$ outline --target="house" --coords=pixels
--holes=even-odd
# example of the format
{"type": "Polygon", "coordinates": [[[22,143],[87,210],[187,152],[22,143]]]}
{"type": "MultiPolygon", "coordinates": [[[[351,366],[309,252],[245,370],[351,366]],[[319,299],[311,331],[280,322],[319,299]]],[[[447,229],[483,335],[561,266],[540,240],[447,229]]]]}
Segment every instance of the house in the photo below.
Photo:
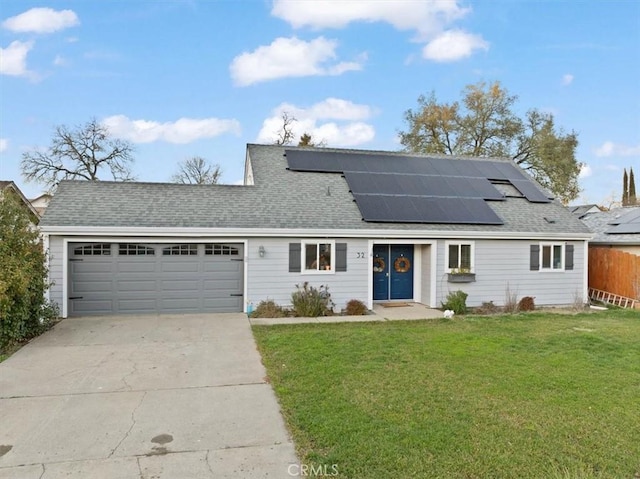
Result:
{"type": "Polygon", "coordinates": [[[581,219],[594,234],[589,246],[589,287],[594,290],[605,292],[626,298],[640,300],[640,206],[630,206],[586,214],[581,219]]]}
{"type": "Polygon", "coordinates": [[[29,200],[31,204],[40,216],[42,216],[48,205],[53,195],[45,193],[33,199],[29,200]]]}
{"type": "Polygon", "coordinates": [[[571,213],[581,218],[588,214],[593,213],[600,212],[601,210],[599,206],[595,204],[587,204],[585,205],[577,205],[569,207],[571,213]]]}
{"type": "Polygon", "coordinates": [[[640,256],[640,206],[625,207],[613,208],[608,211],[600,211],[587,213],[581,218],[584,223],[594,234],[589,245],[596,247],[605,247],[634,254],[640,256]]]}
{"type": "Polygon", "coordinates": [[[11,181],[0,180],[0,197],[3,197],[5,195],[12,195],[17,198],[20,203],[24,205],[25,210],[30,214],[31,220],[34,225],[37,225],[40,219],[40,215],[39,214],[15,183],[11,181]]]}
{"type": "Polygon", "coordinates": [[[568,305],[587,295],[587,242],[591,234],[581,221],[553,199],[510,160],[439,157],[374,151],[247,145],[243,186],[62,181],[44,216],[41,229],[50,252],[51,299],[60,305],[63,315],[221,311],[242,311],[266,298],[287,306],[295,286],[307,282],[314,286],[327,285],[338,310],[355,298],[372,307],[374,302],[415,301],[437,308],[450,291],[465,290],[470,307],[489,300],[502,305],[507,288],[521,296],[534,296],[538,305],[568,305]]]}

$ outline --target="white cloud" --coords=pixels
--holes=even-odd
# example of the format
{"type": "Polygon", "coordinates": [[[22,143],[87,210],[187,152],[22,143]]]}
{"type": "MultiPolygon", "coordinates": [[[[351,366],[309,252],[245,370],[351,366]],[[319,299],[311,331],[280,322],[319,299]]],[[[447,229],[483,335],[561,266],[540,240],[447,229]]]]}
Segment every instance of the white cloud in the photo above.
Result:
{"type": "Polygon", "coordinates": [[[339,75],[345,72],[362,69],[362,64],[366,57],[361,57],[358,61],[350,62],[329,63],[337,58],[335,52],[338,42],[320,37],[308,42],[299,39],[295,37],[287,38],[276,38],[269,46],[261,46],[252,52],[246,52],[234,58],[230,66],[231,75],[236,85],[245,86],[264,81],[272,80],[277,78],[328,75],[339,75]]]}
{"type": "Polygon", "coordinates": [[[616,144],[610,141],[607,141],[599,147],[595,149],[595,154],[599,157],[622,156],[636,156],[640,155],[640,145],[634,146],[629,146],[620,144],[616,144]]]}
{"type": "Polygon", "coordinates": [[[0,152],[3,152],[7,150],[9,142],[8,141],[6,138],[0,138],[0,152]]]}
{"type": "Polygon", "coordinates": [[[50,8],[33,8],[25,12],[16,16],[6,19],[2,24],[3,27],[14,32],[29,33],[51,33],[80,24],[77,14],[71,10],[66,10],[56,11],[50,8]]]}
{"type": "Polygon", "coordinates": [[[214,137],[226,133],[240,134],[240,123],[234,119],[222,119],[212,118],[200,119],[182,118],[174,122],[167,122],[163,123],[146,120],[132,120],[124,115],[116,115],[105,118],[102,122],[114,136],[138,143],[149,143],[157,141],[162,141],[179,144],[189,143],[200,139],[214,137]]]}
{"type": "Polygon", "coordinates": [[[291,126],[295,140],[294,145],[304,133],[310,134],[315,143],[324,142],[328,146],[356,146],[372,140],[375,135],[375,128],[364,121],[374,116],[374,111],[371,107],[336,98],[328,98],[305,109],[289,103],[283,103],[274,109],[271,117],[265,119],[256,141],[260,143],[274,143],[283,125],[282,114],[285,112],[296,120],[291,126]]]}
{"type": "Polygon", "coordinates": [[[566,86],[570,85],[573,81],[574,79],[574,75],[570,74],[564,74],[562,78],[562,85],[566,86]]]}
{"type": "Polygon", "coordinates": [[[353,22],[385,22],[390,24],[398,30],[412,30],[416,32],[419,40],[423,40],[440,32],[443,26],[464,17],[471,9],[459,7],[456,1],[443,1],[417,2],[413,0],[344,0],[340,1],[330,0],[318,0],[311,2],[302,2],[298,0],[275,0],[273,6],[271,14],[288,22],[295,28],[310,27],[315,29],[330,28],[342,28],[353,22]]]}
{"type": "Polygon", "coordinates": [[[6,48],[0,48],[0,74],[4,75],[19,76],[28,76],[32,73],[27,68],[26,61],[28,52],[30,51],[34,43],[33,41],[24,42],[14,41],[6,48]]]}
{"type": "Polygon", "coordinates": [[[428,43],[423,49],[423,57],[426,59],[441,62],[447,62],[456,61],[471,56],[477,50],[488,50],[489,44],[481,36],[468,33],[461,30],[450,30],[439,35],[428,43]]]}
{"type": "Polygon", "coordinates": [[[579,175],[579,178],[586,178],[592,175],[593,172],[591,167],[590,166],[586,164],[582,164],[579,175]]]}
{"type": "Polygon", "coordinates": [[[336,28],[343,28],[354,22],[363,22],[367,23],[382,22],[389,24],[399,31],[414,31],[413,41],[426,43],[422,54],[425,59],[439,61],[453,61],[467,57],[479,49],[488,50],[489,44],[480,36],[458,30],[446,31],[453,23],[463,18],[470,12],[472,8],[460,6],[456,0],[422,1],[404,0],[320,0],[305,2],[297,0],[274,0],[271,14],[288,22],[295,28],[309,27],[313,29],[336,28]],[[446,48],[454,48],[447,52],[446,48]]]}

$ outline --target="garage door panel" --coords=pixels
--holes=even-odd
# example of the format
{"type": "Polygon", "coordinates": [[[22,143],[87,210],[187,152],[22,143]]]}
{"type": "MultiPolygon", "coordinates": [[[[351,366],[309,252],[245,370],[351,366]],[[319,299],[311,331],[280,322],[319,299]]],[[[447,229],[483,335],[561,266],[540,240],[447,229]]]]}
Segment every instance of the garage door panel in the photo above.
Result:
{"type": "Polygon", "coordinates": [[[85,301],[75,302],[72,310],[72,314],[88,314],[86,313],[95,314],[112,314],[113,310],[113,301],[109,300],[94,300],[90,301],[85,301]]]}
{"type": "Polygon", "coordinates": [[[156,301],[155,296],[154,298],[146,299],[139,298],[131,299],[122,299],[118,301],[118,310],[115,312],[122,313],[145,313],[154,312],[156,307],[156,301]]]}
{"type": "Polygon", "coordinates": [[[98,314],[216,312],[229,312],[242,311],[244,302],[242,295],[244,267],[241,259],[243,255],[243,245],[208,243],[207,246],[214,245],[213,254],[202,254],[206,251],[204,244],[197,245],[198,255],[175,254],[171,255],[149,254],[149,251],[161,252],[167,246],[160,244],[128,244],[124,248],[111,244],[111,255],[101,254],[102,249],[93,246],[80,251],[99,252],[95,255],[73,256],[79,245],[70,245],[69,282],[70,300],[70,312],[75,315],[98,314]],[[237,255],[223,254],[230,247],[238,251],[237,255]]]}
{"type": "Polygon", "coordinates": [[[156,280],[152,279],[127,279],[125,280],[120,280],[116,281],[116,290],[123,293],[136,292],[149,292],[147,291],[156,292],[156,280]]]}
{"type": "Polygon", "coordinates": [[[203,286],[203,290],[208,292],[219,291],[230,291],[235,293],[242,292],[242,283],[235,279],[219,279],[213,280],[205,280],[203,286]]]}
{"type": "Polygon", "coordinates": [[[194,261],[186,262],[176,262],[173,261],[169,262],[163,262],[161,265],[161,273],[195,273],[199,272],[200,268],[200,263],[194,261]]]}
{"type": "Polygon", "coordinates": [[[172,280],[164,280],[160,281],[160,287],[162,292],[172,292],[199,291],[201,282],[199,280],[185,279],[174,279],[172,280]]]}
{"type": "Polygon", "coordinates": [[[141,261],[133,261],[129,260],[125,262],[119,261],[117,264],[117,269],[118,273],[132,273],[136,274],[141,273],[152,273],[156,271],[156,262],[154,257],[143,257],[141,261]]]}
{"type": "Polygon", "coordinates": [[[72,291],[74,293],[100,293],[111,289],[112,281],[83,281],[76,284],[72,291]]]}

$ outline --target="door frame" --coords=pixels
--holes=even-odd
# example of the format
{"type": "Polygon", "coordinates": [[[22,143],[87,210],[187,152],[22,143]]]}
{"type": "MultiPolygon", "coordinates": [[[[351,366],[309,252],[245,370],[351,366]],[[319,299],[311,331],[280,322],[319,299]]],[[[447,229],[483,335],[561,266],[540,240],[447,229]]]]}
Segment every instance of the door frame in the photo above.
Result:
{"type": "Polygon", "coordinates": [[[436,290],[437,240],[421,239],[397,238],[399,239],[372,239],[368,240],[368,254],[369,260],[367,280],[368,282],[368,300],[367,307],[373,310],[373,249],[374,245],[391,245],[395,244],[414,245],[414,250],[413,285],[414,289],[413,302],[421,302],[422,298],[422,279],[424,275],[429,275],[430,279],[430,295],[428,307],[436,308],[436,290]],[[422,248],[416,248],[417,245],[430,245],[429,249],[431,254],[430,263],[431,267],[429,271],[422,272],[422,248]]]}

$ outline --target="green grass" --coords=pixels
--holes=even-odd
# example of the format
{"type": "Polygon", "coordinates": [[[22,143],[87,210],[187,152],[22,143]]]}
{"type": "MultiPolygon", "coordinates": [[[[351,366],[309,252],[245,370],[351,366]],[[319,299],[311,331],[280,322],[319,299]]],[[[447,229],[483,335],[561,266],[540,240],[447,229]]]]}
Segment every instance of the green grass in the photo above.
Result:
{"type": "Polygon", "coordinates": [[[410,322],[311,324],[254,327],[254,334],[301,460],[309,466],[336,465],[341,478],[629,478],[640,477],[640,314],[628,310],[572,315],[533,313],[519,315],[410,322]]]}

